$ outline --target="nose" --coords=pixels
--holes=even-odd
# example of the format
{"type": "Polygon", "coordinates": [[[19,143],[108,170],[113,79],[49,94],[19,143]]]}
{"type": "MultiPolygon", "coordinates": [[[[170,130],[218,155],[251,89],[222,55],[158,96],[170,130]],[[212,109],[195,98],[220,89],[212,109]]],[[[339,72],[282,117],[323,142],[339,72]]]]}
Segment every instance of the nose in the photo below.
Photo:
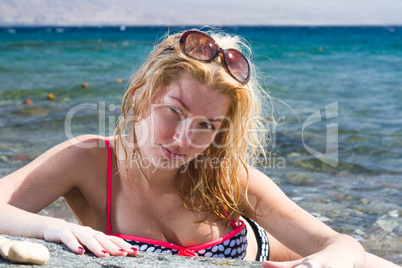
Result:
{"type": "Polygon", "coordinates": [[[174,142],[180,146],[180,147],[185,148],[189,146],[190,144],[189,140],[185,133],[178,133],[176,132],[173,137],[174,142]]]}
{"type": "Polygon", "coordinates": [[[187,121],[186,123],[187,120],[182,120],[176,130],[173,136],[173,139],[176,144],[183,148],[190,146],[191,142],[188,129],[189,125],[187,121]]]}

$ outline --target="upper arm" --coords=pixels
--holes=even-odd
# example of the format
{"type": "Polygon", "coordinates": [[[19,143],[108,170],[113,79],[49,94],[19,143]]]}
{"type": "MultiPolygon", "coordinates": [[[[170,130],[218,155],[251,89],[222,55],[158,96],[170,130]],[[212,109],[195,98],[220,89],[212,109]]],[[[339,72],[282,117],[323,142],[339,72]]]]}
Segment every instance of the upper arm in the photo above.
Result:
{"type": "Polygon", "coordinates": [[[60,144],[47,151],[27,165],[5,177],[0,179],[0,203],[6,203],[22,209],[28,211],[36,213],[50,204],[58,198],[62,196],[74,188],[79,186],[80,179],[84,176],[82,167],[91,159],[88,156],[88,149],[84,149],[80,144],[89,143],[90,137],[82,137],[81,141],[73,143],[69,141],[60,144]]]}
{"type": "MultiPolygon", "coordinates": [[[[311,254],[320,250],[330,236],[337,234],[333,230],[304,210],[287,197],[279,187],[270,179],[266,175],[255,169],[250,168],[247,195],[252,208],[247,210],[246,215],[260,224],[264,229],[281,242],[288,247],[298,253],[305,256],[311,254]]],[[[245,172],[240,176],[245,180],[246,177],[245,172]]]]}

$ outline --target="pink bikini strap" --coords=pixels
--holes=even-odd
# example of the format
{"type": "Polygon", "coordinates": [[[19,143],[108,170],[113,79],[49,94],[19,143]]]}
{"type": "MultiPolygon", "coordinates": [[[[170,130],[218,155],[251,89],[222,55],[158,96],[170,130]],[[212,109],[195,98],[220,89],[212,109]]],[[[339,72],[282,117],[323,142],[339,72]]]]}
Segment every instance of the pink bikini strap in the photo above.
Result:
{"type": "Polygon", "coordinates": [[[229,219],[229,216],[226,210],[224,212],[225,217],[229,220],[230,220],[230,222],[233,228],[236,228],[234,229],[238,228],[238,226],[234,220],[233,219],[229,219]]]}
{"type": "Polygon", "coordinates": [[[106,232],[110,233],[112,229],[111,222],[111,190],[112,170],[112,155],[111,151],[110,142],[107,138],[105,141],[107,149],[108,149],[108,156],[107,175],[107,221],[106,232]]]}

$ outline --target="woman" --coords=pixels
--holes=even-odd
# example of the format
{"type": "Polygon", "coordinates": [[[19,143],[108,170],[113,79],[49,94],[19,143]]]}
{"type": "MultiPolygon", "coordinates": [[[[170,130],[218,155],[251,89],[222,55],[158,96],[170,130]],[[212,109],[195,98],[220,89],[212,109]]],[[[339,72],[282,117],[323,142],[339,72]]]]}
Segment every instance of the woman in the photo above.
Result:
{"type": "Polygon", "coordinates": [[[292,202],[268,177],[251,166],[261,152],[262,139],[258,135],[261,124],[258,118],[259,89],[252,66],[239,50],[243,45],[238,38],[216,34],[212,36],[198,31],[190,31],[168,37],[158,45],[138,72],[132,77],[130,86],[123,99],[123,114],[114,137],[82,136],[54,147],[26,166],[0,180],[0,233],[19,236],[34,237],[63,243],[76,254],[83,254],[87,249],[99,257],[137,255],[138,249],[179,255],[239,258],[249,260],[280,260],[298,259],[285,263],[263,262],[264,267],[348,267],[365,267],[366,255],[360,244],[349,236],[338,234],[292,202]],[[69,223],[63,220],[34,214],[54,202],[60,195],[64,197],[80,224],[69,223]]]}

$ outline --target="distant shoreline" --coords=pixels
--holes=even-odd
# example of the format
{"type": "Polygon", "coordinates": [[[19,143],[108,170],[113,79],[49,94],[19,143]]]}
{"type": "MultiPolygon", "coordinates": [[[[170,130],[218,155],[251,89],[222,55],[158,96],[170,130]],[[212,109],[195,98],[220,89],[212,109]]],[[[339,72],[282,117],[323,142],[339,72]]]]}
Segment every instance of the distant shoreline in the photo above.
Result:
{"type": "Polygon", "coordinates": [[[292,24],[287,25],[285,24],[281,25],[277,24],[268,25],[270,24],[262,25],[257,24],[249,25],[246,24],[242,25],[206,25],[165,25],[127,25],[123,24],[113,25],[36,25],[12,24],[8,25],[7,24],[3,25],[0,25],[0,28],[122,28],[120,27],[129,28],[187,28],[194,27],[201,28],[199,27],[226,28],[238,27],[245,28],[251,27],[268,28],[351,28],[349,27],[359,28],[398,27],[396,28],[402,27],[402,24],[360,24],[340,25],[333,24],[324,25],[326,24],[319,25],[299,24],[301,25],[296,24],[292,25],[292,24]]]}

